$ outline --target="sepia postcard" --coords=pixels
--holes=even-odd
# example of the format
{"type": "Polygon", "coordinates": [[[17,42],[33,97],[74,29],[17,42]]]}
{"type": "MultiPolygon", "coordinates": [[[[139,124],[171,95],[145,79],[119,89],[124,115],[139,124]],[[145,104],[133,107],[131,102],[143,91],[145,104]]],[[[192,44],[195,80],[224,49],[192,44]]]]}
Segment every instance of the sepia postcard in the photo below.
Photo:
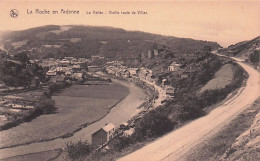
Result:
{"type": "Polygon", "coordinates": [[[0,161],[108,161],[112,160],[125,161],[237,161],[260,161],[260,15],[260,0],[254,0],[58,0],[0,0],[0,161]]]}

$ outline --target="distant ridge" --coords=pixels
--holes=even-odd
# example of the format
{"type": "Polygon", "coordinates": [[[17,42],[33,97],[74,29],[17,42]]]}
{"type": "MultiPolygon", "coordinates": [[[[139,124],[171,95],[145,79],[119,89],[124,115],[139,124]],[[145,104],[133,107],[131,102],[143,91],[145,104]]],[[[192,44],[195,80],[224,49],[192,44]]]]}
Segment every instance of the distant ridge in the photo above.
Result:
{"type": "Polygon", "coordinates": [[[206,46],[210,46],[213,50],[221,46],[218,43],[214,42],[190,39],[186,38],[179,38],[171,36],[165,36],[138,31],[125,31],[127,30],[111,27],[99,27],[93,26],[71,25],[60,26],[56,25],[47,25],[19,31],[13,31],[3,34],[2,45],[12,53],[23,50],[30,50],[32,55],[36,57],[50,57],[61,58],[65,56],[85,57],[87,58],[93,55],[103,55],[109,58],[136,58],[143,52],[147,52],[147,50],[159,49],[163,48],[173,52],[178,55],[193,53],[202,49],[206,46]],[[49,51],[41,49],[43,45],[57,45],[61,45],[61,48],[49,51]]]}

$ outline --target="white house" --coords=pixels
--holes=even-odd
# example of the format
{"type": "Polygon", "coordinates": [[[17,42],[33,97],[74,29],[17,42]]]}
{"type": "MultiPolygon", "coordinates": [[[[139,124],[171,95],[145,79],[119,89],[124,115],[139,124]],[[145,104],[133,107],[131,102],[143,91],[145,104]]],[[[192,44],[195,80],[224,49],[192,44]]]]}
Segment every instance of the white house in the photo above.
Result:
{"type": "Polygon", "coordinates": [[[175,62],[173,62],[169,67],[168,65],[168,70],[171,71],[178,71],[180,68],[181,64],[179,64],[175,62]]]}
{"type": "Polygon", "coordinates": [[[115,125],[111,123],[107,124],[103,127],[97,131],[92,134],[92,145],[95,146],[102,145],[108,142],[112,139],[113,139],[115,130],[115,125]]]}

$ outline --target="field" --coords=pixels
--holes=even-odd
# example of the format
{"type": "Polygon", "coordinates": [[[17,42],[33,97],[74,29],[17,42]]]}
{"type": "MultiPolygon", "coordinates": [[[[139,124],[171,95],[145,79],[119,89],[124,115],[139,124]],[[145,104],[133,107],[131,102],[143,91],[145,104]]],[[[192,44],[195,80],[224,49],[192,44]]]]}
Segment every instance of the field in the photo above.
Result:
{"type": "Polygon", "coordinates": [[[225,65],[216,73],[214,78],[211,80],[202,88],[201,89],[199,93],[202,93],[207,90],[211,90],[224,88],[225,86],[230,84],[233,78],[233,65],[231,64],[227,64],[225,65]]]}
{"type": "Polygon", "coordinates": [[[12,157],[1,160],[4,161],[34,161],[39,160],[39,157],[41,161],[48,161],[54,159],[60,155],[61,151],[61,149],[55,149],[57,150],[46,151],[39,153],[35,153],[19,156],[12,157]]]}
{"type": "Polygon", "coordinates": [[[129,91],[127,88],[118,84],[110,84],[112,85],[98,86],[94,86],[76,85],[66,89],[62,91],[53,97],[58,108],[57,113],[48,115],[43,115],[27,123],[23,123],[19,126],[13,128],[0,133],[1,142],[0,144],[0,148],[10,146],[43,140],[46,140],[62,136],[72,132],[80,128],[84,124],[93,122],[101,118],[119,101],[123,98],[128,95],[129,91]]]}

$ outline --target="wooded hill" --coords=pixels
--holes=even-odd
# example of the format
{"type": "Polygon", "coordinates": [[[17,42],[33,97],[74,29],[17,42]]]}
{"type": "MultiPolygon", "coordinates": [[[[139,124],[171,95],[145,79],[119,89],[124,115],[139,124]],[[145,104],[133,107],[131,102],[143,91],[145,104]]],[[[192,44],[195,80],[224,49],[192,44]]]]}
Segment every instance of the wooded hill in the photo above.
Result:
{"type": "Polygon", "coordinates": [[[2,39],[5,49],[12,53],[23,50],[31,50],[31,57],[40,58],[48,57],[61,58],[65,56],[84,57],[88,58],[92,55],[101,54],[108,58],[139,58],[142,53],[146,53],[150,48],[151,52],[155,49],[160,51],[167,49],[167,51],[178,55],[193,53],[202,49],[206,46],[210,46],[213,50],[221,46],[215,42],[196,40],[184,38],[180,38],[169,36],[165,36],[137,31],[128,31],[121,29],[109,27],[79,26],[66,26],[48,25],[20,31],[14,31],[3,34],[2,39]],[[49,45],[46,50],[44,45],[49,45]],[[57,45],[54,47],[50,45],[57,45]]]}

